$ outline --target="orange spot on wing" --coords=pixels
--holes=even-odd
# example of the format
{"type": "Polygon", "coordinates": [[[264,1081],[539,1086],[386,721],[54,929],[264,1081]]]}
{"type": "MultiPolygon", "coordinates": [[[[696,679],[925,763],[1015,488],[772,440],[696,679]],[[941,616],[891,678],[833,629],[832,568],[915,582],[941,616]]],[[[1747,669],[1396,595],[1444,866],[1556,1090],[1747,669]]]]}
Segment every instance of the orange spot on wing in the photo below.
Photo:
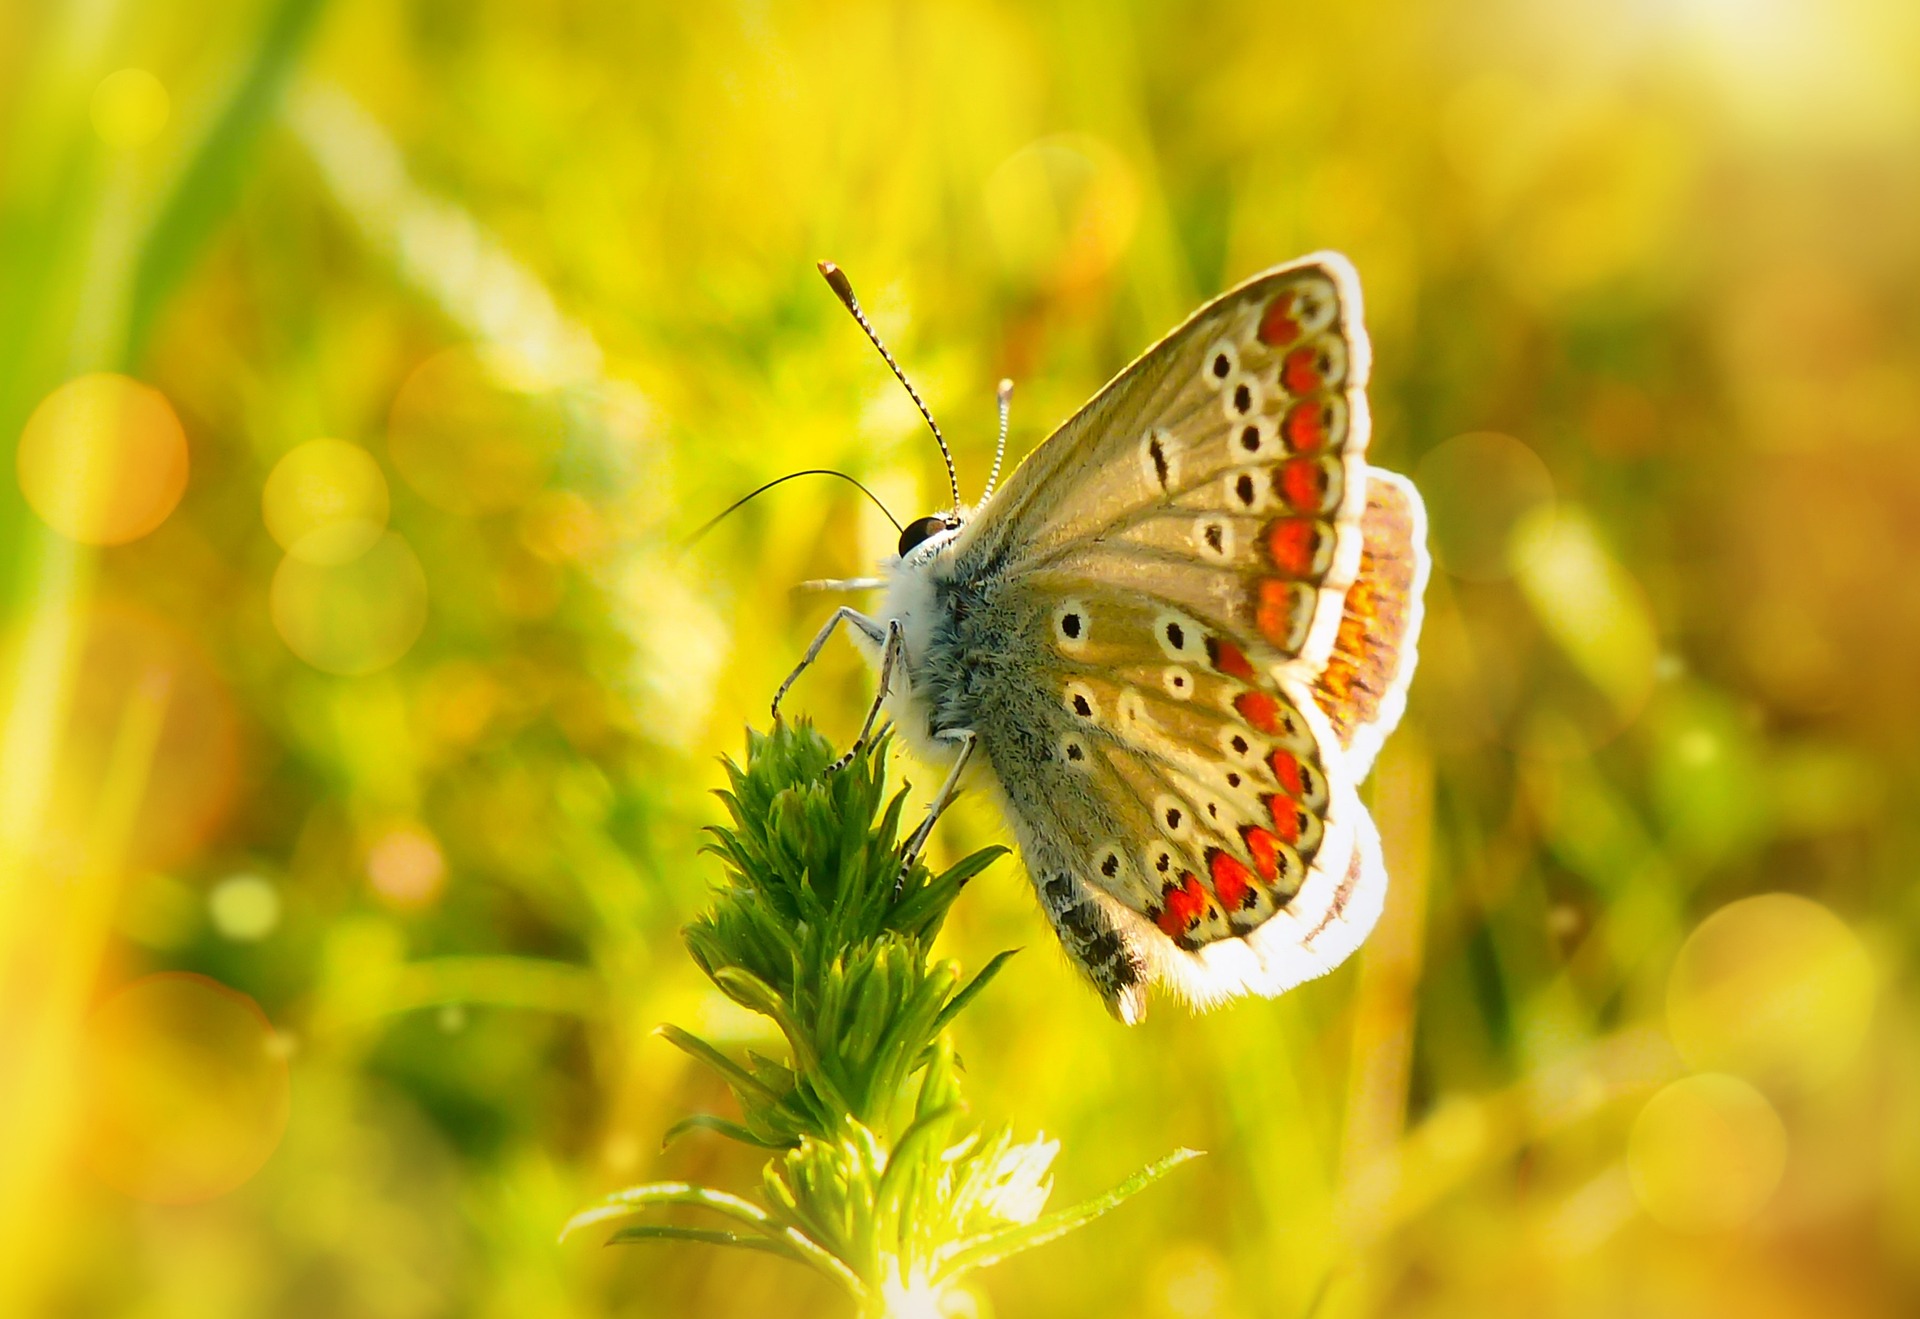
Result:
{"type": "Polygon", "coordinates": [[[1279,837],[1290,845],[1297,846],[1302,832],[1299,807],[1289,798],[1280,794],[1271,794],[1264,798],[1264,803],[1274,824],[1279,837]]]}
{"type": "Polygon", "coordinates": [[[1281,374],[1282,382],[1290,393],[1297,395],[1308,393],[1320,387],[1324,382],[1318,350],[1312,345],[1303,345],[1290,351],[1284,359],[1281,374]]]}
{"type": "Polygon", "coordinates": [[[1276,878],[1278,871],[1278,838],[1272,833],[1255,825],[1244,828],[1242,834],[1257,871],[1263,879],[1270,881],[1276,878]]]}
{"type": "Polygon", "coordinates": [[[1263,733],[1273,734],[1278,732],[1280,709],[1278,700],[1270,694],[1262,691],[1248,691],[1236,696],[1233,703],[1235,709],[1250,726],[1263,733]]]}
{"type": "Polygon", "coordinates": [[[1251,664],[1243,652],[1233,643],[1216,638],[1209,638],[1208,643],[1210,659],[1216,671],[1243,680],[1251,680],[1254,675],[1251,664]]]}
{"type": "Polygon", "coordinates": [[[1294,342],[1300,335],[1300,327],[1291,314],[1294,297],[1292,292],[1285,292],[1276,296],[1265,308],[1257,332],[1258,340],[1271,347],[1279,347],[1294,342]]]}
{"type": "Polygon", "coordinates": [[[1289,449],[1295,453],[1309,453],[1317,451],[1328,442],[1330,427],[1330,408],[1323,401],[1307,400],[1296,404],[1287,413],[1283,422],[1283,430],[1289,449]]]}
{"type": "Polygon", "coordinates": [[[1197,878],[1190,871],[1180,873],[1180,885],[1168,884],[1163,891],[1165,905],[1157,920],[1158,927],[1170,937],[1179,939],[1189,932],[1206,908],[1206,895],[1197,878]]]}
{"type": "Polygon", "coordinates": [[[1315,564],[1322,541],[1321,525],[1311,519],[1291,518],[1276,520],[1267,527],[1267,549],[1277,568],[1295,578],[1306,578],[1314,575],[1315,564]]]}
{"type": "Polygon", "coordinates": [[[1331,476],[1326,467],[1320,460],[1312,458],[1290,459],[1275,469],[1274,478],[1275,489],[1290,508],[1300,512],[1318,512],[1324,508],[1331,485],[1331,476]]]}
{"type": "Polygon", "coordinates": [[[1283,748],[1274,751],[1269,758],[1268,763],[1276,778],[1289,796],[1297,800],[1305,797],[1300,760],[1293,754],[1283,748]]]}
{"type": "Polygon", "coordinates": [[[1298,598],[1291,583],[1278,579],[1265,579],[1259,582],[1255,613],[1256,626],[1263,636],[1276,645],[1285,648],[1292,645],[1294,632],[1294,614],[1298,598]]]}
{"type": "Polygon", "coordinates": [[[1250,889],[1253,877],[1246,866],[1228,853],[1216,848],[1209,851],[1208,859],[1214,892],[1221,904],[1229,910],[1239,909],[1250,889]]]}

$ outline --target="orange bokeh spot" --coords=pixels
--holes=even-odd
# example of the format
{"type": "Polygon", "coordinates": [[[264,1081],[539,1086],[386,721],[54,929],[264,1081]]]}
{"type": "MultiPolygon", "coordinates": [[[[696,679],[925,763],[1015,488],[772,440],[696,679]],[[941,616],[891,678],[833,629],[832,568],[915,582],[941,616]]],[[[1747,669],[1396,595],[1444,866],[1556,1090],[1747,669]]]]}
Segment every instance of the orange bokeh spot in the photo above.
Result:
{"type": "Polygon", "coordinates": [[[446,876],[445,859],[437,840],[421,826],[400,825],[379,836],[368,848],[366,867],[370,885],[390,905],[403,909],[425,907],[440,895],[446,876]]]}
{"type": "Polygon", "coordinates": [[[290,1111],[290,1082],[286,1053],[266,1016],[251,998],[203,976],[166,972],[141,978],[113,993],[89,1019],[83,1043],[79,1147],[86,1164],[100,1179],[135,1199],[162,1204],[192,1204],[227,1193],[249,1180],[275,1151],[285,1131],[290,1111]]]}
{"type": "Polygon", "coordinates": [[[426,359],[404,381],[392,405],[388,434],[390,459],[404,480],[430,504],[456,514],[481,515],[519,507],[540,492],[560,448],[566,422],[560,406],[552,396],[525,393],[511,387],[485,353],[469,348],[452,348],[426,359]]]}
{"type": "Polygon", "coordinates": [[[26,501],[48,526],[73,540],[92,545],[117,545],[137,539],[156,529],[176,507],[188,484],[189,456],[183,428],[165,395],[124,375],[101,373],[77,377],[51,392],[33,412],[22,433],[16,455],[17,476],[26,501]]]}
{"type": "MultiPolygon", "coordinates": [[[[175,866],[194,856],[221,829],[233,808],[241,779],[242,735],[231,693],[200,647],[183,632],[150,612],[122,604],[96,606],[84,619],[78,635],[68,703],[39,846],[39,861],[55,874],[72,875],[103,864],[124,872],[175,866]],[[103,853],[102,815],[107,781],[129,774],[138,788],[137,802],[112,847],[103,853]],[[152,744],[132,763],[124,763],[130,733],[151,720],[152,744]]],[[[11,647],[0,653],[0,664],[12,659],[11,647]]],[[[9,713],[0,700],[0,718],[9,713]]]]}
{"type": "Polygon", "coordinates": [[[386,532],[366,551],[346,562],[314,563],[290,553],[276,571],[270,591],[270,612],[276,631],[294,654],[320,671],[343,676],[365,676],[394,664],[410,650],[426,625],[428,613],[428,584],[418,557],[398,533],[386,532]]]}

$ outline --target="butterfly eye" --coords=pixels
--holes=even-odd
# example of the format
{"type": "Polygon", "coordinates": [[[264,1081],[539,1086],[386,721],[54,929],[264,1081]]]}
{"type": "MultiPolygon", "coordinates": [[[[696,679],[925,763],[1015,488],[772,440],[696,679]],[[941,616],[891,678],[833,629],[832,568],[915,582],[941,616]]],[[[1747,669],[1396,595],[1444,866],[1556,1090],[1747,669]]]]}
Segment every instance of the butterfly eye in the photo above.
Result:
{"type": "Polygon", "coordinates": [[[899,557],[903,557],[931,537],[949,529],[951,525],[947,519],[938,515],[930,515],[909,523],[902,531],[898,548],[899,557]]]}

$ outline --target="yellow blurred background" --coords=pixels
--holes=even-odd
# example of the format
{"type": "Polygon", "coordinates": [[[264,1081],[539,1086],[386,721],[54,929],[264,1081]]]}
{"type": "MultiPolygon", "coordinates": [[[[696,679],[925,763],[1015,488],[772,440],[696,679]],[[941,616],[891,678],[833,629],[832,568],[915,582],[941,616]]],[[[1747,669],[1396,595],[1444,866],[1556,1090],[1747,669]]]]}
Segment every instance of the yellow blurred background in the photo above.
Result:
{"type": "MultiPolygon", "coordinates": [[[[697,1137],[658,1153],[660,1132],[688,1110],[730,1112],[725,1091],[650,1031],[670,1019],[736,1048],[770,1039],[702,981],[676,935],[719,872],[698,850],[720,770],[831,602],[791,590],[800,579],[863,574],[894,539],[880,515],[836,483],[783,486],[683,556],[675,542],[746,487],[802,466],[845,467],[913,517],[944,497],[932,443],[812,268],[836,258],[955,439],[969,495],[985,480],[997,378],[1013,376],[1016,454],[1203,298],[1267,264],[1333,246],[1359,265],[1375,347],[1376,454],[1426,491],[1438,561],[1410,715],[1369,788],[1395,878],[1382,928],[1353,964],[1280,1000],[1115,1026],[1053,951],[1015,864],[1000,863],[959,904],[944,946],[967,965],[1026,946],[958,1028],[975,1108],[1059,1137],[1062,1202],[1099,1190],[1182,1144],[1210,1153],[1091,1229],[981,1277],[963,1303],[972,1316],[1894,1316],[1920,1314],[1920,585],[1920,10],[1906,0],[1370,0],[1366,3],[613,3],[13,0],[0,19],[0,609],[0,1315],[85,1317],[831,1315],[841,1302],[782,1261],[694,1247],[555,1245],[568,1214],[613,1187],[658,1176],[750,1188],[753,1153],[697,1137]]],[[[837,645],[795,700],[848,737],[872,679],[837,645]]],[[[983,804],[963,802],[938,839],[947,856],[1000,837],[983,804]]]]}

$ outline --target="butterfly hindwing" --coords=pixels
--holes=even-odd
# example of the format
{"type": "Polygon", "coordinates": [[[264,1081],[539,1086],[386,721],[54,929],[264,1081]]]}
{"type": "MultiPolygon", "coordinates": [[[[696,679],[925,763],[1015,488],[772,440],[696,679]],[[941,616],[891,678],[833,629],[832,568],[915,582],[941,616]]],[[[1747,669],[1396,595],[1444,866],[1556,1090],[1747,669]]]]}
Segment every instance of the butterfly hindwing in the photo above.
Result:
{"type": "Polygon", "coordinates": [[[1422,597],[1429,570],[1423,503],[1410,482],[1397,474],[1376,469],[1369,473],[1360,570],[1344,597],[1332,652],[1313,684],[1314,699],[1327,714],[1337,738],[1348,751],[1347,766],[1356,783],[1364,779],[1383,741],[1398,723],[1417,658],[1416,647],[1422,616],[1422,597]]]}
{"type": "Polygon", "coordinates": [[[1067,949],[1124,1017],[1133,999],[1115,996],[1115,962],[1169,983],[1194,1002],[1209,1003],[1239,992],[1275,993],[1333,963],[1314,961],[1314,939],[1335,913],[1324,872],[1347,876],[1365,816],[1339,768],[1321,756],[1334,739],[1327,716],[1303,690],[1288,690],[1256,670],[1234,640],[1150,595],[1083,581],[1068,595],[1056,574],[1006,581],[973,621],[988,636],[1016,633],[997,653],[1044,657],[1009,679],[980,669],[980,687],[1003,695],[976,710],[975,726],[1047,909],[1067,949]]]}

